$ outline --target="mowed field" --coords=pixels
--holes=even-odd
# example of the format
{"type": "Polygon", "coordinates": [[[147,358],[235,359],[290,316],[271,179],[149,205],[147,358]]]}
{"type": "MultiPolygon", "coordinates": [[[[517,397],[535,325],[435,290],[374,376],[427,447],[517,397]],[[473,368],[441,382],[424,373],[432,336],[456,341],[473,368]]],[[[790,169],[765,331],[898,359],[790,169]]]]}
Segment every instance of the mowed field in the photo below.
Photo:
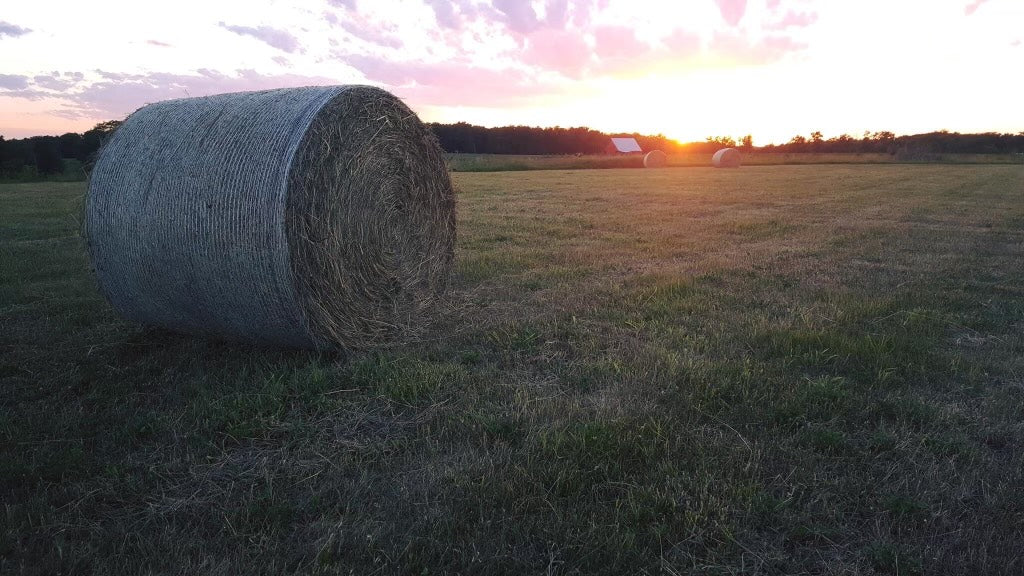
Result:
{"type": "Polygon", "coordinates": [[[851,574],[1022,574],[1024,558],[1024,167],[1009,165],[812,165],[672,169],[459,173],[459,238],[451,301],[425,340],[412,346],[340,357],[202,340],[132,325],[119,319],[97,293],[77,231],[84,183],[0,185],[0,573],[162,573],[851,574]]]}
{"type": "MultiPolygon", "coordinates": [[[[1024,164],[1024,154],[947,154],[929,153],[925,154],[851,153],[800,153],[758,151],[743,152],[743,164],[749,166],[804,165],[809,164],[912,164],[916,163],[971,164],[1024,164]]],[[[454,153],[445,155],[452,170],[458,172],[522,171],[530,170],[564,170],[634,168],[643,167],[644,155],[507,155],[454,153]]],[[[668,167],[711,167],[712,153],[680,153],[667,155],[668,167]]]]}

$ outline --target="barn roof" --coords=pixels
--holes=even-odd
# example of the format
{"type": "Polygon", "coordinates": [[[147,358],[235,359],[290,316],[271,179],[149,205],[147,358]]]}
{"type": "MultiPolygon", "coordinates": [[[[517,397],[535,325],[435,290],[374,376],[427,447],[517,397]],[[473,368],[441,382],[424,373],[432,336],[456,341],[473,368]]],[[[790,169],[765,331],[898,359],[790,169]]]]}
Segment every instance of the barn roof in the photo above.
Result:
{"type": "Polygon", "coordinates": [[[642,150],[637,142],[634,138],[617,138],[613,137],[611,140],[612,144],[619,153],[643,152],[642,150]]]}

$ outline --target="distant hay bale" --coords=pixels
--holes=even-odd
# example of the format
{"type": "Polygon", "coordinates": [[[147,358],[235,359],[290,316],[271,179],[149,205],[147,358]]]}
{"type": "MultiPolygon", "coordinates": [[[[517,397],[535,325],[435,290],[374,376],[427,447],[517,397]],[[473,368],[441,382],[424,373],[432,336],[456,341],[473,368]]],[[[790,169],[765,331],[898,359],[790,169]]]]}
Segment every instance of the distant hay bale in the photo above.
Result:
{"type": "Polygon", "coordinates": [[[712,165],[717,168],[727,168],[740,167],[742,158],[739,151],[734,148],[724,148],[716,152],[712,159],[712,165]]]}
{"type": "Polygon", "coordinates": [[[91,260],[101,289],[112,305],[129,320],[182,332],[208,334],[291,347],[357,349],[394,342],[414,334],[446,289],[452,266],[455,231],[455,197],[442,153],[431,131],[399,99],[382,90],[362,85],[285,89],[174,100],[146,106],[131,115],[109,140],[92,171],[86,205],[86,232],[91,260]]]}
{"type": "Polygon", "coordinates": [[[667,162],[667,157],[665,153],[659,150],[655,150],[645,154],[643,163],[645,168],[661,168],[666,166],[667,162]]]}

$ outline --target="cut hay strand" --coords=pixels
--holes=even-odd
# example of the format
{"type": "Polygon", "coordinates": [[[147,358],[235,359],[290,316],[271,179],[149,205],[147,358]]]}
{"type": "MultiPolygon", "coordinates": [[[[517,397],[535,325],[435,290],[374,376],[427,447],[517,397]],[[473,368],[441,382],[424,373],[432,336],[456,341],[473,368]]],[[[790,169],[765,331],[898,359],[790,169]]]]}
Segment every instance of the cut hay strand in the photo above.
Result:
{"type": "Polygon", "coordinates": [[[717,168],[731,168],[740,167],[742,160],[740,152],[734,148],[725,148],[717,151],[712,158],[712,165],[717,168]]]}
{"type": "Polygon", "coordinates": [[[142,108],[127,119],[104,148],[91,176],[86,212],[90,256],[101,288],[113,306],[130,320],[183,332],[208,334],[294,347],[359,349],[394,342],[414,335],[446,288],[452,266],[455,231],[454,194],[440,148],[432,134],[402,102],[383,90],[358,85],[274,90],[162,102],[142,108]]]}
{"type": "Polygon", "coordinates": [[[667,164],[667,157],[665,153],[659,150],[655,150],[645,154],[643,163],[645,168],[664,168],[667,164]]]}

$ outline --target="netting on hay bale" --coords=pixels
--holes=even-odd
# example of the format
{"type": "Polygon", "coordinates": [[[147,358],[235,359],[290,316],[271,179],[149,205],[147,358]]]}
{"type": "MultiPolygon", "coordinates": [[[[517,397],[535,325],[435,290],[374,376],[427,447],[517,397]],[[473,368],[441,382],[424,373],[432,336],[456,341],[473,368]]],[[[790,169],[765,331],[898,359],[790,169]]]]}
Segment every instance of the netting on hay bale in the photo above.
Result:
{"type": "Polygon", "coordinates": [[[645,154],[643,163],[645,168],[661,168],[667,166],[667,157],[665,153],[659,150],[655,150],[645,154]]]}
{"type": "Polygon", "coordinates": [[[285,89],[174,100],[146,106],[129,117],[105,145],[91,175],[86,205],[86,233],[92,264],[102,292],[116,309],[129,320],[182,332],[209,334],[292,347],[357,349],[393,342],[414,333],[444,294],[452,268],[455,233],[455,197],[440,147],[430,130],[397,98],[383,90],[362,85],[285,89]]]}
{"type": "Polygon", "coordinates": [[[740,167],[742,159],[740,152],[734,148],[724,148],[716,152],[712,159],[712,165],[717,168],[725,168],[740,167]]]}

